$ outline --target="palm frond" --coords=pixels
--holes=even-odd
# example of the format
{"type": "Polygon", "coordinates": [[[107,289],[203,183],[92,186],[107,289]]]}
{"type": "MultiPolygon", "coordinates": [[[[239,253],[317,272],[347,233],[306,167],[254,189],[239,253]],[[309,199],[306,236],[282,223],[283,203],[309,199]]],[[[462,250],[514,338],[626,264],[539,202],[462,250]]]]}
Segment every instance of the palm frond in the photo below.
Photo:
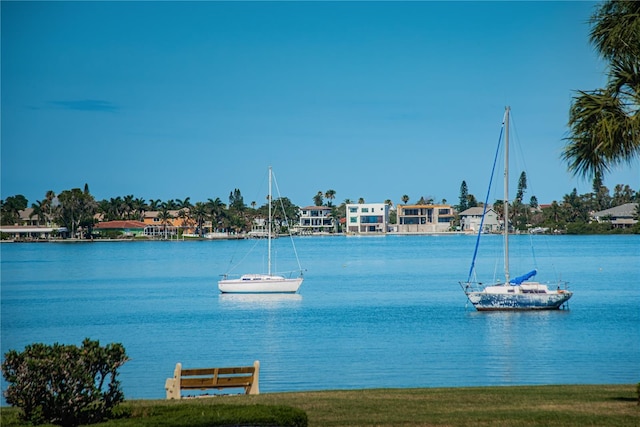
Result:
{"type": "Polygon", "coordinates": [[[603,58],[610,60],[614,58],[628,57],[635,58],[640,57],[640,2],[627,0],[623,1],[608,1],[602,4],[593,15],[590,20],[592,27],[590,38],[591,43],[596,47],[603,58]]]}
{"type": "Polygon", "coordinates": [[[569,162],[569,170],[575,174],[587,177],[608,172],[612,166],[616,166],[624,162],[631,162],[635,156],[640,155],[640,137],[637,112],[632,115],[627,115],[627,109],[619,97],[606,90],[598,90],[590,92],[581,91],[579,96],[574,98],[569,120],[570,136],[566,138],[569,142],[565,147],[561,158],[569,162]]]}
{"type": "Polygon", "coordinates": [[[636,114],[640,107],[640,58],[619,58],[611,61],[610,69],[608,79],[607,90],[619,98],[623,103],[628,115],[636,114]]]}

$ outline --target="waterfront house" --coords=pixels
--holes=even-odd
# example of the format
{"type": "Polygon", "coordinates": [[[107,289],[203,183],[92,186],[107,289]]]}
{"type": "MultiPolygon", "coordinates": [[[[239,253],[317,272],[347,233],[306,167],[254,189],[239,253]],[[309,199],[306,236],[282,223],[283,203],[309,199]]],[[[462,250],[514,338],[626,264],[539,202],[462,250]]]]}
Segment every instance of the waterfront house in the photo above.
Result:
{"type": "Polygon", "coordinates": [[[401,205],[396,205],[397,213],[397,231],[400,233],[437,233],[449,231],[452,227],[455,215],[452,206],[443,204],[431,204],[401,205]]]}
{"type": "Polygon", "coordinates": [[[40,219],[37,215],[34,215],[34,208],[26,208],[18,212],[19,218],[19,222],[14,225],[29,226],[37,226],[42,225],[40,219]]]}
{"type": "Polygon", "coordinates": [[[0,228],[0,234],[3,240],[30,241],[39,240],[48,240],[52,238],[64,238],[68,237],[68,231],[66,227],[50,226],[38,226],[2,225],[0,228]]]}
{"type": "Polygon", "coordinates": [[[334,232],[335,225],[333,216],[331,216],[332,208],[325,206],[310,206],[306,207],[300,208],[300,215],[298,229],[301,234],[328,233],[334,232]]]}
{"type": "Polygon", "coordinates": [[[253,237],[260,238],[268,237],[268,223],[267,218],[255,218],[252,222],[252,227],[248,234],[249,237],[253,237]]]}
{"type": "Polygon", "coordinates": [[[365,203],[361,204],[346,204],[346,230],[348,233],[363,234],[374,234],[387,233],[389,230],[389,205],[384,203],[365,203]]]}
{"type": "MultiPolygon", "coordinates": [[[[479,229],[482,218],[484,207],[480,206],[478,207],[473,207],[459,213],[461,229],[462,231],[477,232],[479,229]]],[[[487,206],[487,210],[483,224],[483,232],[487,233],[494,232],[499,232],[501,224],[498,218],[498,215],[491,206],[487,206]]]]}
{"type": "Polygon", "coordinates": [[[144,235],[151,237],[162,236],[166,238],[170,236],[178,236],[178,230],[181,229],[184,234],[191,234],[195,233],[196,224],[194,219],[189,216],[189,209],[184,209],[182,210],[169,210],[168,212],[170,217],[164,221],[161,218],[161,211],[148,211],[144,212],[143,221],[146,227],[145,228],[144,235]]]}
{"type": "Polygon", "coordinates": [[[610,222],[613,228],[624,228],[631,227],[638,222],[638,203],[629,203],[597,212],[591,214],[592,219],[600,223],[603,222],[610,222]]]}
{"type": "Polygon", "coordinates": [[[0,233],[4,240],[28,241],[39,240],[47,240],[55,237],[59,238],[68,237],[68,231],[66,227],[61,227],[46,218],[39,218],[34,213],[34,208],[27,208],[18,212],[19,215],[18,222],[12,225],[0,225],[0,233]]]}

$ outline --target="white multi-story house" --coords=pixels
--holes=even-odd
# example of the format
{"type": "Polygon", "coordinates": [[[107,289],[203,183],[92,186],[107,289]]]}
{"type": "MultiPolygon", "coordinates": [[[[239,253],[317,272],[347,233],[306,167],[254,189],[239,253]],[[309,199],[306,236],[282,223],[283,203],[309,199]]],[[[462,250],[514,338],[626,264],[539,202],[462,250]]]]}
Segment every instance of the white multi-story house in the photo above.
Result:
{"type": "Polygon", "coordinates": [[[334,218],[331,215],[332,208],[325,206],[310,206],[306,207],[300,208],[299,231],[302,234],[325,233],[329,233],[334,232],[335,228],[334,218]]]}
{"type": "Polygon", "coordinates": [[[396,205],[397,211],[397,231],[400,233],[435,233],[450,231],[454,218],[453,208],[449,205],[439,204],[422,204],[420,205],[396,205]]]}
{"type": "MultiPolygon", "coordinates": [[[[481,205],[480,207],[473,207],[459,213],[461,229],[463,231],[478,232],[482,218],[483,210],[484,209],[481,205]]],[[[500,230],[501,226],[501,222],[498,218],[498,214],[488,204],[483,225],[483,232],[496,232],[500,230]]]]}
{"type": "Polygon", "coordinates": [[[389,205],[384,203],[368,203],[364,204],[346,204],[346,231],[349,233],[363,234],[378,233],[387,233],[389,229],[389,205]]]}

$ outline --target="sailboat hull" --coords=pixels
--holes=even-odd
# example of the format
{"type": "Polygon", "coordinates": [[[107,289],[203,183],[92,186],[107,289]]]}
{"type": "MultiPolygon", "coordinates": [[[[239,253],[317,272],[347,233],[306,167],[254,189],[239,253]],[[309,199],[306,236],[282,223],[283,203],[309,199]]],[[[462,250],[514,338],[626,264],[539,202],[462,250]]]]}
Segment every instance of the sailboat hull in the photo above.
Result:
{"type": "Polygon", "coordinates": [[[281,276],[265,275],[245,275],[237,279],[227,279],[218,281],[218,287],[221,293],[248,294],[272,294],[276,293],[285,294],[292,294],[297,292],[303,281],[303,277],[288,279],[281,276]]]}
{"type": "Polygon", "coordinates": [[[481,292],[471,292],[467,293],[467,297],[478,311],[498,311],[553,310],[558,309],[571,298],[572,293],[564,291],[545,294],[500,294],[481,292]]]}

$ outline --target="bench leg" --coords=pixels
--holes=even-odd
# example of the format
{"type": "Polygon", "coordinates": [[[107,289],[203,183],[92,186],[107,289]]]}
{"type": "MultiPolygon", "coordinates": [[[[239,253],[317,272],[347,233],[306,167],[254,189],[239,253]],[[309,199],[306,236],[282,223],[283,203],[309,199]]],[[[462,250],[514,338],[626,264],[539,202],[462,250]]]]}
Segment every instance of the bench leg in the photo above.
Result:
{"type": "Polygon", "coordinates": [[[181,390],[180,386],[181,380],[181,363],[177,363],[174,372],[174,378],[168,378],[165,383],[166,397],[168,399],[181,399],[181,390]]]}
{"type": "Polygon", "coordinates": [[[260,362],[256,360],[254,363],[254,366],[255,370],[253,376],[253,380],[251,385],[247,393],[248,394],[256,395],[259,394],[259,374],[260,362]]]}
{"type": "Polygon", "coordinates": [[[168,378],[165,383],[166,397],[166,399],[170,400],[171,399],[180,399],[180,390],[179,386],[176,386],[176,382],[174,378],[168,378]]]}

